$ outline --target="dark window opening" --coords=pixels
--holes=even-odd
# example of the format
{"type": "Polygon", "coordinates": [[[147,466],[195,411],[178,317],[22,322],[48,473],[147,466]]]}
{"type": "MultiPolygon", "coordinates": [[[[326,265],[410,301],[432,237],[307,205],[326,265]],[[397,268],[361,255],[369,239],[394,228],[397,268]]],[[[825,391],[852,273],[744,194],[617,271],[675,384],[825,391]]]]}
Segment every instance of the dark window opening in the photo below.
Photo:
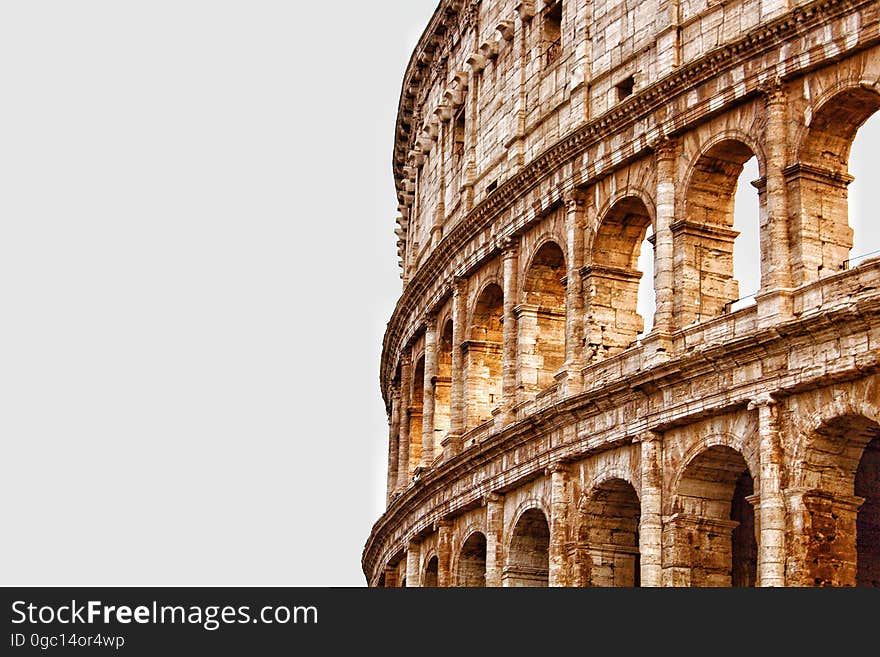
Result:
{"type": "Polygon", "coordinates": [[[633,94],[635,81],[634,80],[634,76],[631,75],[617,85],[616,86],[618,96],[618,100],[622,100],[633,94]]]}
{"type": "Polygon", "coordinates": [[[562,30],[562,1],[559,0],[546,7],[543,14],[542,31],[542,50],[545,66],[549,66],[556,62],[560,57],[562,50],[561,34],[562,30]]]}
{"type": "Polygon", "coordinates": [[[464,107],[461,107],[455,117],[453,127],[453,138],[452,153],[454,161],[458,165],[464,152],[465,138],[465,116],[464,107]]]}

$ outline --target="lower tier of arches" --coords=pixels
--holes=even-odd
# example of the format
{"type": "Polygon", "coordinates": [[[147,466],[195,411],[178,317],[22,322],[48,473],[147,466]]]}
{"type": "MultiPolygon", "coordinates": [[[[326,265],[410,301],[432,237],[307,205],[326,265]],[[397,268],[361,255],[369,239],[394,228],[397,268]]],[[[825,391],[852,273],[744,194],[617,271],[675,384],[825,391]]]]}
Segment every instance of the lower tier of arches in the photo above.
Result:
{"type": "MultiPolygon", "coordinates": [[[[880,374],[875,373],[797,391],[755,394],[750,403],[669,426],[640,432],[605,448],[581,449],[590,437],[574,435],[567,455],[553,457],[530,474],[493,488],[476,486],[483,492],[454,512],[438,504],[433,522],[407,534],[407,520],[401,514],[395,537],[384,543],[386,557],[369,573],[372,586],[624,586],[698,586],[702,587],[797,586],[845,586],[880,587],[880,374]]],[[[548,454],[576,432],[575,424],[555,427],[541,444],[548,454]]],[[[526,453],[513,450],[507,457],[512,462],[526,453]]]]}

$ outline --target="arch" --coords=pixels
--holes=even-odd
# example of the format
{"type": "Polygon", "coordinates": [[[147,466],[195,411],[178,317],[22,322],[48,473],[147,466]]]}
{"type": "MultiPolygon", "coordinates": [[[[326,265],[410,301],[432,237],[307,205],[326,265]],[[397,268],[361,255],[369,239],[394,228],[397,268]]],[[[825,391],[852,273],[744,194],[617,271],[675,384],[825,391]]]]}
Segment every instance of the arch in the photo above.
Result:
{"type": "Polygon", "coordinates": [[[538,507],[530,507],[521,513],[514,525],[508,549],[508,556],[502,575],[502,586],[511,587],[547,587],[549,583],[549,525],[546,514],[538,507]]]}
{"type": "MultiPolygon", "coordinates": [[[[653,195],[641,186],[630,181],[625,186],[616,190],[611,193],[598,209],[597,216],[600,218],[597,224],[597,229],[615,206],[627,199],[633,199],[641,204],[646,208],[648,216],[651,218],[652,222],[656,216],[656,207],[653,195]]],[[[592,244],[587,246],[592,249],[592,244]]]]}
{"type": "MultiPolygon", "coordinates": [[[[675,472],[670,487],[672,491],[677,490],[690,464],[701,454],[714,447],[725,447],[740,454],[746,463],[750,473],[754,473],[754,480],[757,487],[760,477],[760,469],[759,456],[754,449],[749,449],[749,445],[745,439],[733,433],[712,433],[688,448],[682,456],[681,463],[675,472]]],[[[674,514],[674,508],[670,506],[667,511],[674,514]]]]}
{"type": "Polygon", "coordinates": [[[874,87],[861,84],[857,81],[847,81],[830,89],[819,98],[811,109],[809,118],[801,132],[797,153],[800,161],[822,166],[832,170],[846,170],[848,163],[851,146],[858,130],[880,107],[880,91],[874,87]]]}
{"type": "Polygon", "coordinates": [[[501,401],[503,326],[503,291],[497,283],[488,283],[481,291],[475,303],[468,332],[468,339],[462,346],[465,358],[466,403],[467,407],[467,427],[472,428],[490,419],[493,410],[501,401]]]}
{"type": "Polygon", "coordinates": [[[456,575],[457,585],[461,587],[485,587],[487,546],[485,534],[479,531],[473,531],[468,534],[459,553],[456,575]]]}
{"type": "Polygon", "coordinates": [[[427,558],[423,578],[422,586],[426,588],[431,588],[438,587],[439,567],[439,561],[438,556],[435,554],[427,558]]]}
{"type": "MultiPolygon", "coordinates": [[[[582,490],[583,494],[579,497],[582,500],[588,497],[589,493],[607,481],[614,479],[619,479],[632,487],[635,491],[638,498],[641,499],[641,493],[639,487],[639,476],[637,470],[637,466],[634,473],[632,463],[626,461],[622,462],[615,459],[604,462],[600,461],[595,474],[584,482],[582,490]]],[[[599,455],[600,460],[603,455],[599,455]]]]}
{"type": "Polygon", "coordinates": [[[706,145],[690,166],[685,189],[683,219],[673,224],[674,251],[678,255],[676,260],[675,311],[679,327],[721,315],[740,295],[739,285],[734,276],[734,242],[739,233],[734,228],[735,197],[744,165],[753,157],[758,159],[759,170],[764,171],[763,162],[751,140],[735,132],[717,136],[706,145]]]}
{"type": "Polygon", "coordinates": [[[437,353],[437,371],[433,382],[434,390],[434,455],[442,453],[442,441],[450,431],[451,425],[451,392],[453,349],[453,322],[452,318],[448,318],[439,325],[440,329],[438,336],[437,353]]]}
{"type": "MultiPolygon", "coordinates": [[[[645,203],[638,196],[624,196],[609,208],[600,222],[593,242],[591,264],[588,268],[585,283],[588,291],[589,313],[588,344],[600,357],[613,355],[628,348],[642,331],[645,323],[637,310],[640,281],[644,278],[638,263],[642,245],[653,220],[645,203]]],[[[649,284],[653,282],[653,272],[647,272],[649,284]]]]}
{"type": "Polygon", "coordinates": [[[793,207],[790,213],[794,238],[792,261],[796,284],[805,283],[846,268],[855,236],[850,221],[848,188],[853,179],[849,171],[850,152],[858,131],[880,108],[880,94],[876,87],[862,84],[857,80],[846,80],[829,90],[810,108],[806,125],[802,128],[797,147],[797,162],[788,175],[788,192],[793,207]]]}
{"type": "Polygon", "coordinates": [[[792,537],[792,552],[800,563],[794,572],[794,583],[801,585],[832,586],[880,586],[880,545],[877,540],[880,523],[880,424],[874,419],[855,413],[848,413],[825,419],[806,438],[802,455],[803,459],[791,505],[794,522],[804,527],[792,537]]]}
{"type": "Polygon", "coordinates": [[[706,446],[686,462],[677,479],[672,496],[672,516],[664,528],[664,544],[672,546],[670,563],[667,568],[669,582],[678,586],[754,586],[757,578],[757,543],[754,511],[753,507],[755,483],[745,458],[741,452],[716,440],[714,445],[706,446]]]}
{"type": "Polygon", "coordinates": [[[492,278],[485,281],[477,295],[475,295],[473,304],[468,313],[468,338],[473,339],[480,334],[474,331],[475,322],[480,321],[487,307],[495,305],[493,300],[496,296],[500,299],[503,306],[503,285],[501,281],[492,278]]]}
{"type": "Polygon", "coordinates": [[[575,563],[576,578],[581,585],[627,587],[640,586],[639,538],[640,502],[634,486],[624,479],[613,477],[604,479],[583,496],[578,506],[580,520],[577,530],[577,545],[575,563]]]}
{"type": "Polygon", "coordinates": [[[518,356],[517,388],[526,394],[538,392],[554,384],[554,376],[562,367],[565,361],[565,288],[562,281],[566,274],[565,257],[562,249],[556,241],[547,238],[535,252],[529,265],[525,271],[522,288],[522,302],[517,308],[518,356]]]}
{"type": "MultiPolygon", "coordinates": [[[[525,262],[526,266],[522,268],[519,274],[519,288],[522,289],[527,274],[535,260],[539,252],[549,243],[553,244],[558,247],[565,254],[566,237],[554,228],[556,227],[552,225],[533,237],[531,246],[528,249],[524,248],[522,254],[521,262],[525,262]]],[[[563,262],[565,262],[565,256],[563,254],[563,262]]],[[[554,214],[551,212],[550,217],[554,214]]]]}

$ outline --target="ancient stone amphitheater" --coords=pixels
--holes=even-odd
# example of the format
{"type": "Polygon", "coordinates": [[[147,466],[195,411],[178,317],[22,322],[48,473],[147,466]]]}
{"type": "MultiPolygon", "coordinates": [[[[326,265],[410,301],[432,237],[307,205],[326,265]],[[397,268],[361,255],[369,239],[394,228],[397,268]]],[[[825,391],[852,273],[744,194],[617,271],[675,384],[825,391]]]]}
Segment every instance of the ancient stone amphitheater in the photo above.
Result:
{"type": "Polygon", "coordinates": [[[388,505],[365,545],[362,567],[371,586],[879,586],[880,576],[880,259],[852,259],[853,232],[848,218],[849,153],[858,129],[880,106],[880,4],[875,0],[442,0],[411,57],[400,96],[393,160],[400,214],[397,218],[403,291],[385,334],[380,381],[389,416],[388,505]],[[760,175],[753,181],[760,248],[750,255],[760,272],[760,290],[747,300],[734,277],[734,199],[743,165],[755,157],[760,175]],[[639,287],[647,285],[656,309],[649,327],[638,311],[639,287]],[[644,245],[653,255],[652,271],[640,271],[644,245]]]}

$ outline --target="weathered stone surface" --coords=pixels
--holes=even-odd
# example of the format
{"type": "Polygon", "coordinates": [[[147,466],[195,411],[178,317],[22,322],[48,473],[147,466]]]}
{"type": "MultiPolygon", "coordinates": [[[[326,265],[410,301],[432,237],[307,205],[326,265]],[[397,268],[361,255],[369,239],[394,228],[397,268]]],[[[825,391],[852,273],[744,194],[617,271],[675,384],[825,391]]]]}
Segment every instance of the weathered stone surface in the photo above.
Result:
{"type": "Polygon", "coordinates": [[[404,79],[395,141],[394,168],[401,214],[397,222],[404,289],[385,336],[380,378],[389,416],[388,509],[375,526],[363,553],[364,573],[373,586],[880,586],[880,259],[849,268],[848,155],[858,127],[880,107],[880,9],[874,0],[742,0],[676,3],[663,0],[541,0],[519,3],[443,0],[418,45],[404,79]],[[759,166],[761,288],[750,308],[730,309],[741,292],[733,275],[733,197],[744,163],[755,156],[759,166]],[[641,279],[653,281],[657,310],[648,335],[635,304],[641,279]],[[655,255],[653,277],[638,270],[638,250],[650,230],[655,255]]]}

